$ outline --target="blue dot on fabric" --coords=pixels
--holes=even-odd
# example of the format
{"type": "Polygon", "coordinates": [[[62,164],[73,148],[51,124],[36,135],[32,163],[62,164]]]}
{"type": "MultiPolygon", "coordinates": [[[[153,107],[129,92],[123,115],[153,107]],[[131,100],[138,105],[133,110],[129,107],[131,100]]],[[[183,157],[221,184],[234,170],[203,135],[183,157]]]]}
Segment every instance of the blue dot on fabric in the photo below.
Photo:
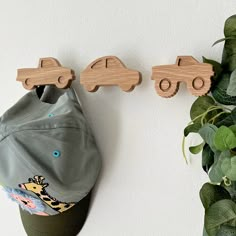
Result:
{"type": "Polygon", "coordinates": [[[55,115],[53,113],[49,113],[48,116],[49,117],[53,117],[55,115]]]}
{"type": "Polygon", "coordinates": [[[56,150],[54,151],[53,152],[53,156],[56,158],[60,157],[61,154],[60,151],[56,150]]]}

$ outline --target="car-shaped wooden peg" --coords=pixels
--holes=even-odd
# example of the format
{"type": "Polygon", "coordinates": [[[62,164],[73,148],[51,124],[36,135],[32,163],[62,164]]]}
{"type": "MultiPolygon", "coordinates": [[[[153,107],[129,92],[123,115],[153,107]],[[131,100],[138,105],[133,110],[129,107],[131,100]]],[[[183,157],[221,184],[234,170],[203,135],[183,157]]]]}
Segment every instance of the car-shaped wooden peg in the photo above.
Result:
{"type": "Polygon", "coordinates": [[[86,90],[90,92],[94,92],[98,90],[99,86],[109,86],[116,85],[120,87],[123,91],[128,92],[134,90],[135,86],[141,83],[141,75],[139,71],[129,69],[124,65],[120,59],[115,56],[106,56],[97,59],[88,65],[86,69],[80,73],[80,83],[84,86],[86,90]]]}
{"type": "Polygon", "coordinates": [[[213,66],[207,63],[199,63],[196,59],[191,56],[178,56],[176,60],[176,64],[170,65],[166,65],[154,66],[152,69],[152,79],[155,80],[155,87],[157,92],[160,96],[168,98],[174,96],[178,91],[180,82],[185,82],[189,91],[196,96],[200,96],[205,95],[209,92],[211,85],[211,76],[214,76],[213,66]]]}
{"type": "Polygon", "coordinates": [[[24,87],[25,88],[29,90],[33,89],[37,86],[54,84],[55,85],[59,88],[68,88],[71,84],[75,77],[74,71],[68,68],[62,67],[57,59],[50,57],[46,57],[48,58],[40,58],[38,68],[28,68],[18,69],[17,72],[17,81],[21,81],[24,87]]]}

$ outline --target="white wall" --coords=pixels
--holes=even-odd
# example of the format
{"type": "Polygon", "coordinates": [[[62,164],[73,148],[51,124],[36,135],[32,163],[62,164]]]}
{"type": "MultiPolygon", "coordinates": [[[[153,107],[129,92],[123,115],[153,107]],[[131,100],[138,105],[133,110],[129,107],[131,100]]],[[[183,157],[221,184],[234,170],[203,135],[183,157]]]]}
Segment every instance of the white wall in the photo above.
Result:
{"type": "MultiPolygon", "coordinates": [[[[103,157],[103,170],[99,179],[88,219],[80,235],[89,236],[201,236],[203,220],[203,210],[198,194],[200,187],[208,179],[201,169],[200,156],[192,156],[190,165],[186,165],[182,157],[181,146],[183,130],[189,119],[190,107],[195,98],[187,92],[185,85],[181,86],[178,94],[169,100],[158,96],[154,89],[154,82],[150,80],[152,65],[173,64],[177,55],[192,55],[200,60],[202,55],[220,60],[222,45],[211,47],[212,43],[223,36],[223,25],[226,18],[235,13],[235,0],[210,0],[206,1],[194,0],[145,0],[130,0],[68,1],[64,0],[18,1],[1,1],[0,14],[0,76],[1,80],[0,93],[1,103],[0,110],[1,114],[27,92],[16,80],[16,68],[27,67],[36,67],[39,57],[52,56],[58,58],[63,65],[73,68],[77,74],[96,58],[107,55],[117,55],[128,67],[140,70],[143,75],[143,83],[130,93],[123,92],[117,87],[101,88],[95,93],[85,92],[78,81],[73,84],[79,93],[103,157]]],[[[15,236],[25,236],[20,220],[17,207],[0,192],[0,235],[15,236]]],[[[189,139],[190,143],[196,143],[196,139],[189,139]]]]}

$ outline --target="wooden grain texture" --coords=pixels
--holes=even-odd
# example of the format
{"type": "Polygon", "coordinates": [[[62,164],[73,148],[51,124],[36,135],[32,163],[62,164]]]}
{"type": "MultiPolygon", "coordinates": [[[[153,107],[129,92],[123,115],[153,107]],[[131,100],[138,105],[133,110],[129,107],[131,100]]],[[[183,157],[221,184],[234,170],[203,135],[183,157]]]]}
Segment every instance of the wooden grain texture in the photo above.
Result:
{"type": "Polygon", "coordinates": [[[75,78],[74,71],[68,68],[62,67],[57,59],[50,57],[47,58],[41,58],[39,61],[38,68],[28,68],[18,69],[17,72],[17,81],[21,81],[24,87],[25,88],[29,90],[33,89],[37,86],[44,85],[49,85],[53,84],[57,86],[59,88],[66,88],[70,87],[71,83],[75,78]]]}
{"type": "Polygon", "coordinates": [[[170,65],[164,65],[156,66],[152,67],[152,79],[155,80],[155,88],[157,92],[160,96],[168,98],[174,96],[178,91],[180,82],[185,82],[189,91],[196,96],[200,96],[205,95],[209,92],[211,85],[211,78],[214,74],[212,65],[205,63],[200,63],[195,59],[191,56],[178,56],[176,60],[176,64],[170,65]]]}
{"type": "Polygon", "coordinates": [[[128,69],[123,63],[120,59],[115,56],[106,56],[97,59],[89,64],[85,70],[81,72],[80,77],[80,83],[84,86],[87,91],[91,92],[95,92],[101,86],[112,86],[116,85],[120,87],[124,91],[128,92],[134,90],[135,86],[141,83],[141,74],[139,71],[128,69]]]}

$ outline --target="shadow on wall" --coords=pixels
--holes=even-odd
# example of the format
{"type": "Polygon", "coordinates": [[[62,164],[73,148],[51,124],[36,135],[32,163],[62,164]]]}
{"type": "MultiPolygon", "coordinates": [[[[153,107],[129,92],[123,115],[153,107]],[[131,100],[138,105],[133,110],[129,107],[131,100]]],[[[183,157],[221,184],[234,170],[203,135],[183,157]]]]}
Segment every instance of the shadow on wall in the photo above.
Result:
{"type": "MultiPolygon", "coordinates": [[[[106,87],[100,87],[96,93],[87,92],[79,82],[79,76],[81,71],[86,68],[81,68],[75,51],[71,50],[67,51],[61,51],[57,57],[63,58],[62,64],[65,66],[70,67],[74,70],[77,78],[73,83],[73,85],[78,95],[82,105],[84,113],[91,127],[101,154],[103,163],[100,178],[112,172],[113,169],[116,164],[116,158],[118,158],[120,140],[122,116],[122,105],[123,97],[126,93],[121,90],[118,86],[106,87]],[[105,170],[109,168],[109,172],[105,170]]],[[[118,55],[119,58],[123,61],[127,68],[133,69],[142,72],[144,69],[138,58],[140,58],[135,51],[133,51],[128,54],[118,55]]],[[[146,90],[151,82],[150,77],[150,72],[146,71],[146,76],[142,79],[142,83],[133,90],[140,89],[139,93],[146,90]]],[[[93,61],[93,59],[87,63],[87,65],[93,61]]],[[[131,94],[126,94],[132,96],[133,91],[131,94]]],[[[101,55],[97,57],[104,56],[105,55],[101,55]]]]}
{"type": "Polygon", "coordinates": [[[86,92],[82,86],[77,84],[79,83],[77,82],[74,87],[80,96],[84,112],[87,119],[92,129],[103,160],[103,169],[109,168],[109,173],[115,164],[115,159],[117,151],[119,147],[120,127],[121,120],[120,117],[120,91],[114,91],[120,88],[98,88],[102,92],[90,93],[86,92]]]}
{"type": "MultiPolygon", "coordinates": [[[[119,142],[119,129],[120,119],[119,114],[121,110],[120,107],[120,97],[123,92],[116,87],[112,88],[113,87],[108,88],[100,87],[96,93],[91,93],[86,91],[79,82],[79,78],[80,72],[85,68],[81,68],[75,51],[69,49],[65,51],[60,51],[57,56],[58,58],[62,58],[61,62],[63,66],[71,68],[75,71],[76,79],[73,83],[73,87],[76,91],[80,99],[84,114],[87,119],[95,137],[97,144],[101,154],[103,163],[101,172],[100,176],[103,176],[103,169],[109,168],[110,169],[114,166],[115,162],[114,158],[117,149],[117,145],[119,142]]],[[[90,62],[86,63],[89,64],[90,62]]]]}
{"type": "MultiPolygon", "coordinates": [[[[79,95],[85,116],[87,119],[95,137],[98,148],[101,154],[102,162],[102,168],[96,184],[93,190],[91,201],[90,209],[94,208],[93,207],[94,200],[96,198],[98,191],[101,187],[101,185],[107,182],[101,181],[106,179],[108,180],[112,178],[110,176],[118,160],[116,159],[120,156],[117,154],[119,147],[121,130],[120,129],[121,120],[120,117],[120,101],[119,97],[120,91],[117,91],[117,93],[112,93],[112,88],[99,88],[100,92],[92,93],[86,92],[82,86],[77,82],[73,84],[75,89],[79,95]]],[[[119,89],[118,87],[113,89],[119,89]]]]}

